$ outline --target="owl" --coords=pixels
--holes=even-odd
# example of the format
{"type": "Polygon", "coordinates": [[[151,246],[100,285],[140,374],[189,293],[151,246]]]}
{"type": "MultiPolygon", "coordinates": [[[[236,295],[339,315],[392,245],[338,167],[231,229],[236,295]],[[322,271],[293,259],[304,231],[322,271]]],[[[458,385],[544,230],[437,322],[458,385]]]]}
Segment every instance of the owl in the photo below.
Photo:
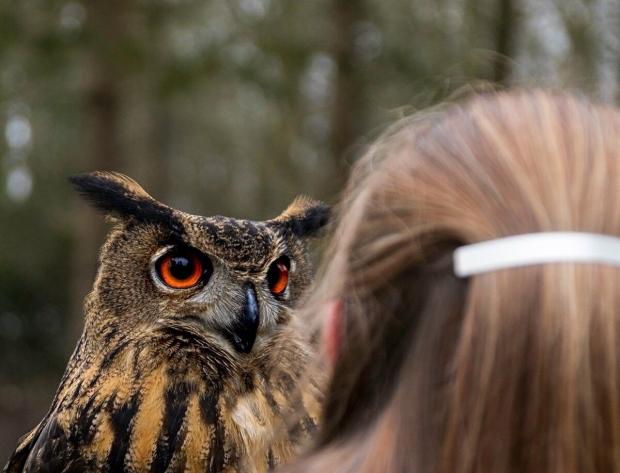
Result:
{"type": "Polygon", "coordinates": [[[131,179],[118,173],[95,172],[70,179],[79,192],[116,222],[100,252],[100,262],[93,290],[85,299],[85,326],[49,410],[39,425],[21,439],[4,472],[48,472],[91,471],[116,472],[265,472],[290,458],[315,429],[321,399],[320,378],[305,375],[314,351],[292,310],[312,278],[306,244],[328,222],[329,210],[323,203],[299,197],[278,217],[263,222],[186,214],[156,201],[131,179]],[[298,389],[302,377],[306,379],[303,390],[298,389]]]}

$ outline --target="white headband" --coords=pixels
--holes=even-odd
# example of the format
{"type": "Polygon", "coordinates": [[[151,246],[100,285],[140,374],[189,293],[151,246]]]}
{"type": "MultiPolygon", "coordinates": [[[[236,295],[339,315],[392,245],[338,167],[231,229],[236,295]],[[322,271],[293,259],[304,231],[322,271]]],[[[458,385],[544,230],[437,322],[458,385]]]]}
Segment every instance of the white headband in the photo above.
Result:
{"type": "Polygon", "coordinates": [[[597,263],[611,265],[620,267],[620,237],[589,233],[567,232],[542,232],[507,237],[468,245],[457,248],[453,254],[454,270],[455,274],[460,277],[467,277],[473,275],[502,269],[547,263],[569,262],[574,263],[597,263]]]}

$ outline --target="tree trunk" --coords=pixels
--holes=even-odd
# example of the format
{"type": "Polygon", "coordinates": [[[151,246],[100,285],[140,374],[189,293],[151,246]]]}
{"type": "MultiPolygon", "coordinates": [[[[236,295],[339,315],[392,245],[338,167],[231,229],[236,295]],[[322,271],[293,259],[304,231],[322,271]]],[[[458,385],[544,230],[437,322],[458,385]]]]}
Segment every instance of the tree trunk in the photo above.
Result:
{"type": "MultiPolygon", "coordinates": [[[[129,2],[118,0],[98,0],[86,3],[88,20],[92,38],[87,47],[85,60],[86,72],[86,83],[84,89],[83,103],[85,144],[83,161],[87,165],[79,172],[87,172],[97,170],[118,170],[123,162],[119,127],[120,107],[122,103],[120,85],[122,73],[117,61],[121,43],[126,33],[124,25],[125,15],[129,2]]],[[[73,315],[72,331],[69,335],[73,340],[83,327],[83,299],[91,289],[96,271],[98,250],[105,237],[106,225],[103,218],[85,204],[81,204],[75,216],[76,242],[73,265],[72,309],[73,315]]]]}
{"type": "Polygon", "coordinates": [[[141,168],[144,173],[144,183],[146,190],[159,200],[167,203],[170,197],[173,171],[172,162],[174,130],[174,121],[172,111],[172,98],[163,91],[162,84],[167,66],[166,61],[166,23],[174,12],[169,5],[158,3],[152,3],[145,7],[145,25],[146,41],[149,46],[146,51],[147,66],[144,74],[145,92],[143,96],[146,102],[145,107],[148,112],[146,118],[146,155],[141,153],[141,168]]]}
{"type": "Polygon", "coordinates": [[[511,74],[511,64],[516,30],[517,14],[513,0],[499,0],[498,5],[498,12],[496,26],[496,39],[494,63],[493,68],[493,81],[504,86],[508,86],[511,74]]]}
{"type": "Polygon", "coordinates": [[[355,142],[361,119],[363,93],[358,69],[357,71],[354,30],[355,25],[360,19],[364,8],[363,0],[333,0],[333,26],[332,53],[335,64],[335,77],[334,81],[331,132],[331,150],[335,164],[335,170],[338,177],[336,184],[339,186],[346,178],[352,157],[351,147],[355,142]]]}

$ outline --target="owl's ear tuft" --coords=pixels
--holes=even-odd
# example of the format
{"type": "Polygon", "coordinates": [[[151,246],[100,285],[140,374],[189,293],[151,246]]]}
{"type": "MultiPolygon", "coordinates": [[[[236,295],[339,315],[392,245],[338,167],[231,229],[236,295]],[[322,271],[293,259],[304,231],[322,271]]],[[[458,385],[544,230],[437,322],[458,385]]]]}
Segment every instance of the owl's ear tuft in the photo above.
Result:
{"type": "Polygon", "coordinates": [[[98,209],[109,215],[123,219],[132,218],[144,222],[160,223],[175,227],[179,225],[172,209],[160,203],[154,199],[134,180],[120,173],[103,171],[98,171],[70,177],[69,180],[78,193],[98,209]]]}
{"type": "Polygon", "coordinates": [[[326,226],[329,222],[331,214],[330,208],[322,202],[304,196],[300,196],[295,199],[286,209],[285,211],[272,221],[289,232],[300,238],[316,236],[322,228],[326,226]]]}

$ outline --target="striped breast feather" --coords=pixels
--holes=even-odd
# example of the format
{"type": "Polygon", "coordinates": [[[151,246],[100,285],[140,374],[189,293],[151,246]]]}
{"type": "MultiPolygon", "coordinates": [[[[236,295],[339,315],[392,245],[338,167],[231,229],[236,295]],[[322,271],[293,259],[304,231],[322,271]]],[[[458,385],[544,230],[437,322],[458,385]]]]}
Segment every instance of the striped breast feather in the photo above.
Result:
{"type": "Polygon", "coordinates": [[[220,392],[217,384],[206,385],[185,379],[174,379],[167,367],[163,366],[148,375],[137,389],[118,390],[103,398],[95,394],[87,399],[77,399],[75,404],[49,416],[37,431],[24,439],[11,458],[4,471],[8,473],[27,472],[93,472],[98,471],[119,472],[126,471],[145,472],[196,471],[216,473],[222,471],[236,461],[235,449],[229,444],[220,409],[220,392]]]}
{"type": "Polygon", "coordinates": [[[114,435],[113,443],[107,454],[104,468],[110,471],[149,471],[155,473],[170,471],[207,471],[213,473],[222,471],[232,460],[231,449],[227,446],[226,433],[221,417],[219,403],[219,390],[217,385],[207,385],[183,378],[177,379],[171,377],[164,379],[155,372],[148,376],[135,398],[131,398],[128,403],[114,407],[109,416],[114,435]]]}

